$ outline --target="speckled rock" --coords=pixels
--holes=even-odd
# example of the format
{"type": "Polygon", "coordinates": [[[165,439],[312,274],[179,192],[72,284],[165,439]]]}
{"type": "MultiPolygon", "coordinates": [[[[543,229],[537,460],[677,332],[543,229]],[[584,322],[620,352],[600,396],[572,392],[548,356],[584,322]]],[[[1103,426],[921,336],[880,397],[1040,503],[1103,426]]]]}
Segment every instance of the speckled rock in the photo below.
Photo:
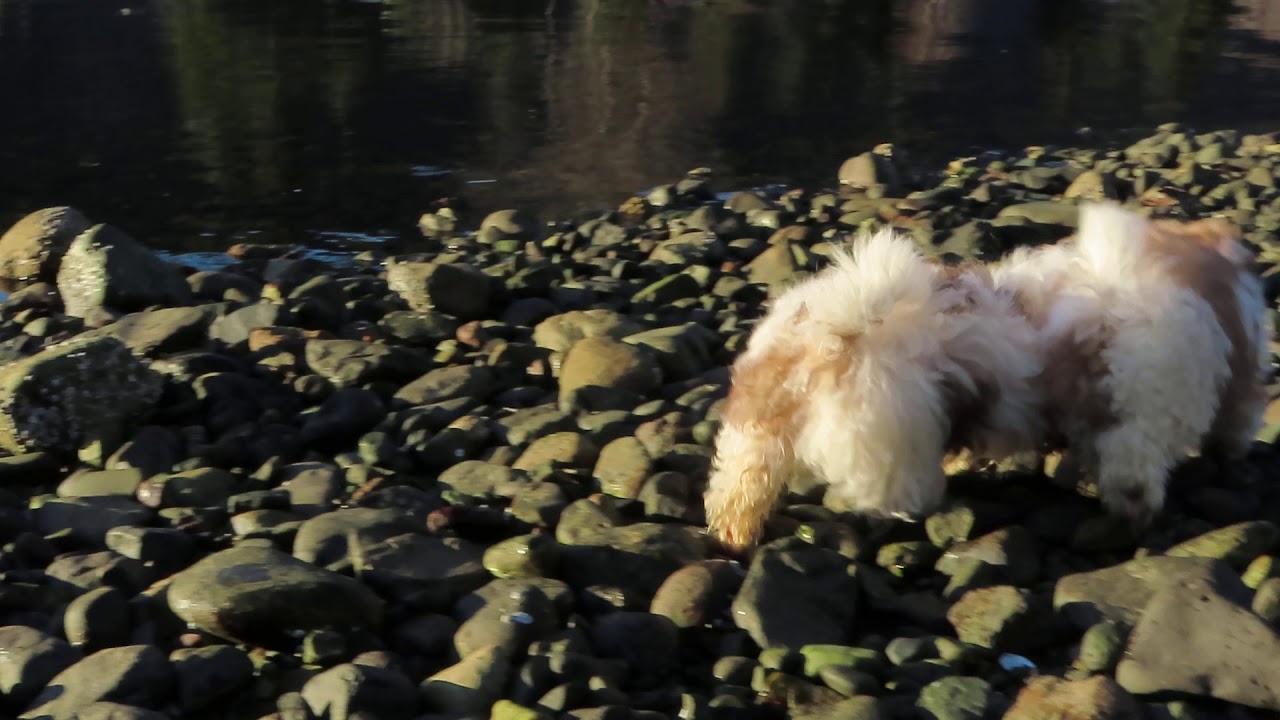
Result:
{"type": "Polygon", "coordinates": [[[590,337],[604,336],[619,339],[644,331],[646,327],[627,317],[613,310],[600,308],[596,309],[572,311],[547,318],[534,327],[533,340],[537,346],[553,351],[566,351],[579,340],[590,337]]]}
{"type": "Polygon", "coordinates": [[[410,259],[387,258],[387,283],[391,290],[401,296],[412,309],[419,312],[437,310],[454,316],[464,321],[486,317],[490,313],[492,287],[488,276],[476,269],[466,266],[415,261],[410,259]]]}
{"type": "Polygon", "coordinates": [[[72,339],[0,369],[0,447],[15,453],[35,451],[72,452],[97,435],[114,436],[122,428],[145,418],[160,397],[161,378],[133,355],[119,341],[109,338],[91,338],[86,340],[72,339]]]}
{"type": "Polygon", "coordinates": [[[69,316],[83,317],[95,308],[106,307],[121,311],[141,310],[154,304],[169,307],[189,304],[192,300],[191,289],[176,266],[167,262],[120,230],[108,225],[98,224],[80,234],[67,249],[57,273],[57,284],[69,316]]]}
{"type": "Polygon", "coordinates": [[[0,279],[21,285],[39,281],[54,281],[63,256],[74,239],[90,227],[90,222],[76,209],[64,206],[41,209],[31,213],[21,219],[0,236],[0,279]]]}

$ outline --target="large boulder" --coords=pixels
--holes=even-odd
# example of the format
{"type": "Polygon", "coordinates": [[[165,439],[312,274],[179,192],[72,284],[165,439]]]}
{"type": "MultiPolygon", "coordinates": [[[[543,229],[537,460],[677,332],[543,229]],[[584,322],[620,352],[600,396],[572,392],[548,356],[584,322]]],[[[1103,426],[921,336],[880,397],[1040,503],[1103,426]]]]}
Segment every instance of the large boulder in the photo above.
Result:
{"type": "Polygon", "coordinates": [[[38,281],[53,281],[63,256],[74,239],[90,227],[90,222],[78,211],[70,207],[52,207],[33,212],[21,219],[0,237],[0,281],[13,286],[22,286],[38,281]]]}
{"type": "Polygon", "coordinates": [[[163,382],[160,376],[132,354],[124,344],[114,338],[100,337],[67,341],[0,368],[0,447],[14,453],[37,451],[74,452],[87,440],[100,434],[111,435],[124,426],[143,420],[159,399],[163,382]]]}
{"type": "Polygon", "coordinates": [[[192,292],[184,277],[175,265],[167,262],[120,230],[110,225],[99,224],[79,235],[67,249],[57,273],[57,285],[69,316],[84,317],[94,308],[105,307],[125,311],[141,310],[153,305],[168,306],[186,305],[192,303],[192,292]]]}

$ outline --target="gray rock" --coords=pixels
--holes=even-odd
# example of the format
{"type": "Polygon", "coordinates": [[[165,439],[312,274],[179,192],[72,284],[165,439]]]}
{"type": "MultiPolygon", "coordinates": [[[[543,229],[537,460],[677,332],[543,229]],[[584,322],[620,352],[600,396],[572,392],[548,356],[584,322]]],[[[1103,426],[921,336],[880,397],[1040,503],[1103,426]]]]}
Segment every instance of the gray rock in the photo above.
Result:
{"type": "Polygon", "coordinates": [[[395,346],[340,339],[313,339],[306,342],[305,349],[306,363],[314,373],[330,381],[339,387],[355,385],[378,380],[402,381],[419,375],[427,365],[426,358],[409,349],[395,346]]]}
{"type": "Polygon", "coordinates": [[[73,600],[66,608],[63,615],[64,634],[71,644],[89,653],[106,648],[127,645],[130,635],[131,617],[126,597],[118,590],[108,587],[102,587],[89,591],[73,600]]]}
{"type": "Polygon", "coordinates": [[[749,633],[761,648],[775,647],[798,648],[808,644],[841,642],[849,635],[856,614],[858,589],[855,567],[847,559],[832,551],[792,541],[784,541],[762,547],[754,557],[749,572],[732,604],[733,621],[749,633]]]}
{"type": "Polygon", "coordinates": [[[111,701],[148,708],[157,708],[167,699],[173,686],[173,670],[163,653],[154,647],[144,644],[104,649],[84,658],[53,677],[20,718],[24,720],[48,719],[55,720],[73,720],[90,705],[100,701],[111,701]]]}
{"type": "Polygon", "coordinates": [[[230,346],[236,345],[247,341],[251,332],[259,328],[287,325],[292,320],[289,312],[283,305],[265,302],[261,302],[232,311],[211,321],[208,333],[211,338],[230,346]]]}
{"type": "Polygon", "coordinates": [[[895,197],[899,191],[900,179],[896,168],[888,157],[872,152],[867,152],[848,158],[840,167],[837,173],[839,184],[864,189],[879,185],[885,187],[885,193],[895,197]]]}
{"type": "Polygon", "coordinates": [[[119,497],[133,497],[144,478],[144,474],[138,470],[129,468],[110,470],[86,470],[75,472],[58,485],[56,493],[59,497],[70,498],[80,498],[114,496],[119,497]]]}
{"type": "Polygon", "coordinates": [[[623,338],[625,342],[644,346],[654,353],[662,369],[664,378],[670,382],[697,377],[715,365],[715,352],[722,342],[716,333],[701,325],[694,323],[686,323],[678,326],[666,327],[634,334],[623,338]]]}
{"type": "Polygon", "coordinates": [[[580,340],[591,337],[606,336],[617,340],[647,330],[644,326],[615,311],[601,308],[598,309],[573,311],[550,317],[542,321],[533,330],[533,340],[537,346],[556,352],[566,351],[580,340]]]}
{"type": "Polygon", "coordinates": [[[462,365],[431,370],[401,388],[394,396],[394,402],[400,405],[427,405],[462,397],[478,400],[486,397],[493,392],[497,383],[492,370],[484,366],[462,365]]]}
{"type": "Polygon", "coordinates": [[[40,281],[54,281],[63,256],[74,239],[90,227],[90,222],[76,209],[63,206],[42,209],[31,213],[21,219],[0,236],[0,279],[23,285],[40,281]]]}
{"type": "Polygon", "coordinates": [[[385,334],[406,344],[418,346],[433,346],[442,341],[455,337],[459,326],[458,320],[441,312],[394,311],[383,316],[378,322],[378,326],[385,334]]]}
{"type": "Polygon", "coordinates": [[[194,550],[197,538],[179,529],[121,526],[117,526],[106,532],[105,543],[108,548],[127,558],[147,563],[153,563],[162,568],[172,569],[184,566],[194,550]]]}
{"type": "Polygon", "coordinates": [[[495,578],[506,578],[544,577],[553,575],[559,564],[559,548],[554,539],[544,533],[517,536],[501,541],[486,549],[482,559],[484,566],[495,578]]]}
{"type": "Polygon", "coordinates": [[[312,517],[333,509],[333,502],[340,495],[345,483],[343,475],[338,467],[329,463],[317,462],[303,462],[288,465],[281,469],[282,484],[279,486],[289,494],[291,508],[294,513],[306,517],[312,517]]]}
{"type": "Polygon", "coordinates": [[[529,445],[512,465],[513,470],[532,471],[548,463],[552,463],[579,468],[590,467],[595,463],[600,451],[593,441],[583,433],[567,431],[555,433],[539,438],[529,445]]]}
{"type": "Polygon", "coordinates": [[[73,452],[93,438],[117,436],[121,429],[146,417],[160,397],[162,378],[135,357],[119,341],[108,338],[85,339],[74,339],[51,347],[0,369],[0,446],[14,454],[36,450],[65,453],[73,452]]]}
{"type": "Polygon", "coordinates": [[[619,527],[584,527],[571,511],[581,503],[592,504],[586,500],[573,503],[564,512],[556,529],[557,540],[561,542],[561,572],[565,580],[574,587],[608,586],[628,589],[640,598],[650,599],[668,576],[685,565],[703,559],[706,540],[687,527],[650,523],[640,523],[619,527]]]}
{"type": "Polygon", "coordinates": [[[123,311],[140,310],[152,305],[171,307],[190,304],[192,300],[190,287],[176,266],[167,262],[121,231],[109,225],[98,224],[80,234],[67,249],[57,273],[57,285],[64,302],[67,314],[73,317],[83,317],[95,308],[104,307],[123,311]]]}
{"type": "Polygon", "coordinates": [[[459,716],[485,716],[506,687],[511,671],[511,653],[501,646],[495,645],[479,649],[464,657],[456,664],[444,669],[429,677],[419,686],[419,694],[427,710],[459,716]]]}
{"type": "Polygon", "coordinates": [[[568,430],[575,428],[574,417],[562,411],[553,404],[546,404],[517,410],[509,415],[498,419],[493,422],[495,434],[499,440],[513,446],[522,446],[535,439],[556,432],[568,430]]]}
{"type": "Polygon", "coordinates": [[[1113,567],[1065,576],[1057,582],[1053,600],[1054,608],[1078,628],[1087,628],[1104,619],[1131,625],[1137,622],[1144,606],[1162,587],[1202,581],[1217,588],[1219,593],[1246,604],[1250,593],[1229,566],[1221,561],[1208,558],[1176,558],[1153,556],[1130,561],[1113,567]]]}
{"type": "Polygon", "coordinates": [[[173,576],[167,595],[169,607],[181,619],[204,631],[219,637],[269,648],[291,648],[303,631],[325,628],[346,631],[364,628],[376,628],[381,624],[382,600],[365,586],[355,580],[315,566],[268,547],[241,545],[211,555],[173,576]],[[315,598],[325,598],[325,602],[315,602],[315,598]]]}
{"type": "Polygon", "coordinates": [[[345,663],[333,667],[316,675],[306,682],[301,691],[302,696],[314,716],[331,720],[345,720],[349,718],[368,717],[390,720],[413,717],[418,704],[417,692],[412,683],[400,673],[390,669],[345,663]]]}
{"type": "Polygon", "coordinates": [[[201,348],[205,343],[207,332],[219,309],[211,304],[202,306],[163,308],[128,314],[115,322],[83,334],[82,337],[113,337],[120,341],[134,353],[141,356],[152,356],[201,348]]]}
{"type": "Polygon", "coordinates": [[[170,716],[161,711],[149,709],[132,705],[107,701],[99,701],[86,706],[82,709],[75,713],[76,720],[169,720],[170,716]]]}
{"type": "Polygon", "coordinates": [[[935,567],[938,572],[949,575],[965,560],[976,560],[999,568],[1009,583],[1019,586],[1027,586],[1034,582],[1039,572],[1039,552],[1034,537],[1020,526],[1009,526],[970,541],[949,547],[936,562],[935,567]]]}
{"type": "Polygon", "coordinates": [[[236,272],[213,270],[207,270],[194,273],[186,278],[188,285],[197,299],[216,302],[224,300],[242,302],[248,302],[260,296],[262,291],[262,284],[250,277],[236,272]]]}
{"type": "Polygon", "coordinates": [[[411,600],[430,610],[445,610],[459,598],[485,584],[491,577],[483,565],[483,548],[468,541],[457,538],[428,537],[416,534],[404,534],[367,547],[352,563],[364,581],[388,599],[411,600]]]}
{"type": "Polygon", "coordinates": [[[322,567],[348,559],[365,548],[406,533],[426,530],[425,521],[401,509],[345,508],[322,514],[305,521],[298,530],[293,547],[293,556],[299,559],[322,567]],[[357,547],[351,547],[352,540],[357,541],[357,547]]]}
{"type": "Polygon", "coordinates": [[[253,678],[254,672],[253,664],[246,653],[238,648],[227,645],[213,645],[199,648],[181,648],[172,652],[170,657],[177,679],[179,705],[184,711],[191,712],[211,707],[232,695],[243,691],[253,678]]]}
{"type": "Polygon", "coordinates": [[[62,640],[30,627],[20,625],[0,626],[0,647],[5,649],[0,655],[0,693],[16,706],[25,707],[51,679],[81,659],[81,653],[62,640]]]}
{"type": "Polygon", "coordinates": [[[1257,616],[1221,593],[1211,582],[1196,578],[1166,585],[1153,595],[1132,633],[1126,653],[1116,668],[1116,681],[1129,692],[1140,695],[1172,691],[1213,698],[1269,710],[1280,710],[1280,665],[1274,661],[1280,654],[1280,634],[1257,616]]]}
{"type": "Polygon", "coordinates": [[[557,628],[559,619],[555,605],[536,584],[528,583],[521,586],[511,586],[505,594],[490,598],[461,623],[454,635],[454,648],[461,658],[477,650],[496,645],[515,653],[522,651],[532,643],[550,636],[557,628]]]}
{"type": "Polygon", "coordinates": [[[84,553],[65,553],[59,556],[44,569],[46,575],[87,591],[106,586],[117,588],[129,595],[135,594],[151,584],[156,579],[156,571],[139,562],[110,551],[84,553]]]}
{"type": "Polygon", "coordinates": [[[591,643],[601,657],[622,659],[626,662],[631,681],[641,687],[660,682],[665,676],[675,673],[677,669],[671,661],[678,651],[679,642],[678,627],[667,617],[646,612],[619,611],[604,615],[591,629],[591,643]]]}
{"type": "Polygon", "coordinates": [[[1273,550],[1280,539],[1280,528],[1273,523],[1261,520],[1240,523],[1217,529],[1178,544],[1168,549],[1165,554],[1170,557],[1202,557],[1219,559],[1241,571],[1257,557],[1273,550]]]}
{"type": "Polygon", "coordinates": [[[342,444],[370,430],[386,417],[386,406],[378,394],[368,389],[356,387],[345,387],[335,391],[324,400],[316,411],[307,415],[301,431],[301,437],[304,442],[316,445],[342,444]]]}
{"type": "Polygon", "coordinates": [[[225,506],[228,497],[233,493],[237,480],[232,474],[219,468],[206,467],[169,474],[155,476],[142,483],[138,491],[138,497],[143,503],[153,507],[206,507],[225,506]]]}
{"type": "Polygon", "coordinates": [[[1016,652],[1021,652],[1045,646],[1054,640],[1052,616],[1047,603],[1026,590],[1005,585],[974,589],[964,594],[947,612],[947,618],[961,641],[988,648],[1016,652]]]}
{"type": "Polygon", "coordinates": [[[479,499],[490,499],[494,496],[496,488],[526,479],[526,474],[505,466],[478,460],[465,460],[450,467],[441,473],[438,479],[439,484],[454,492],[464,496],[479,499]]]}
{"type": "Polygon", "coordinates": [[[403,260],[392,257],[387,259],[387,282],[390,289],[401,297],[413,311],[424,312],[435,310],[452,315],[463,321],[480,319],[489,315],[492,303],[490,278],[482,272],[468,266],[403,260]]]}

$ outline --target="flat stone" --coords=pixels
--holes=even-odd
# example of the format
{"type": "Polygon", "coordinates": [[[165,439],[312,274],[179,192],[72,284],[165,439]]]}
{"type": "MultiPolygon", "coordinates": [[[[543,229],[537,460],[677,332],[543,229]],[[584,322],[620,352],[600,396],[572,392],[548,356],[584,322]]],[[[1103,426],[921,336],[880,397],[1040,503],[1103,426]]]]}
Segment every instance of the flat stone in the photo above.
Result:
{"type": "Polygon", "coordinates": [[[1150,556],[1103,569],[1064,576],[1056,584],[1053,602],[1054,608],[1079,629],[1085,629],[1104,619],[1133,625],[1150,599],[1163,587],[1202,581],[1216,588],[1227,597],[1246,603],[1250,592],[1226,563],[1210,558],[1175,558],[1163,556],[1150,556]]]}

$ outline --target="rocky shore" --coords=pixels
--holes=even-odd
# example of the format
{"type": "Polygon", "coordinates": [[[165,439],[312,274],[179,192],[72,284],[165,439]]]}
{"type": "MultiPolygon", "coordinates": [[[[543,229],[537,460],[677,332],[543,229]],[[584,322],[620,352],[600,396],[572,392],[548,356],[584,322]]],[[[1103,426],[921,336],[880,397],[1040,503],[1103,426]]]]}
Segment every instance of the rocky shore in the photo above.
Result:
{"type": "Polygon", "coordinates": [[[1104,516],[1090,487],[1064,486],[1041,461],[953,477],[947,508],[923,522],[869,521],[823,505],[822,488],[797,486],[751,558],[723,557],[705,535],[700,501],[731,363],[771,293],[821,266],[835,243],[859,228],[888,222],[909,232],[931,253],[986,257],[1071,234],[1080,200],[1107,198],[1178,218],[1222,215],[1240,224],[1259,254],[1271,301],[1280,293],[1280,135],[1198,134],[1173,124],[1126,148],[1039,148],[959,159],[933,172],[910,171],[888,145],[847,160],[831,188],[716,194],[713,174],[703,169],[598,215],[546,223],[509,210],[474,221],[447,204],[423,216],[418,246],[329,265],[296,248],[236,245],[220,270],[198,270],[165,259],[108,222],[65,207],[35,211],[0,238],[0,276],[12,289],[0,317],[0,718],[406,718],[633,720],[743,718],[1087,720],[1280,717],[1280,459],[1269,443],[1280,429],[1277,411],[1248,461],[1228,466],[1192,459],[1174,474],[1167,512],[1141,538],[1104,516]]]}

